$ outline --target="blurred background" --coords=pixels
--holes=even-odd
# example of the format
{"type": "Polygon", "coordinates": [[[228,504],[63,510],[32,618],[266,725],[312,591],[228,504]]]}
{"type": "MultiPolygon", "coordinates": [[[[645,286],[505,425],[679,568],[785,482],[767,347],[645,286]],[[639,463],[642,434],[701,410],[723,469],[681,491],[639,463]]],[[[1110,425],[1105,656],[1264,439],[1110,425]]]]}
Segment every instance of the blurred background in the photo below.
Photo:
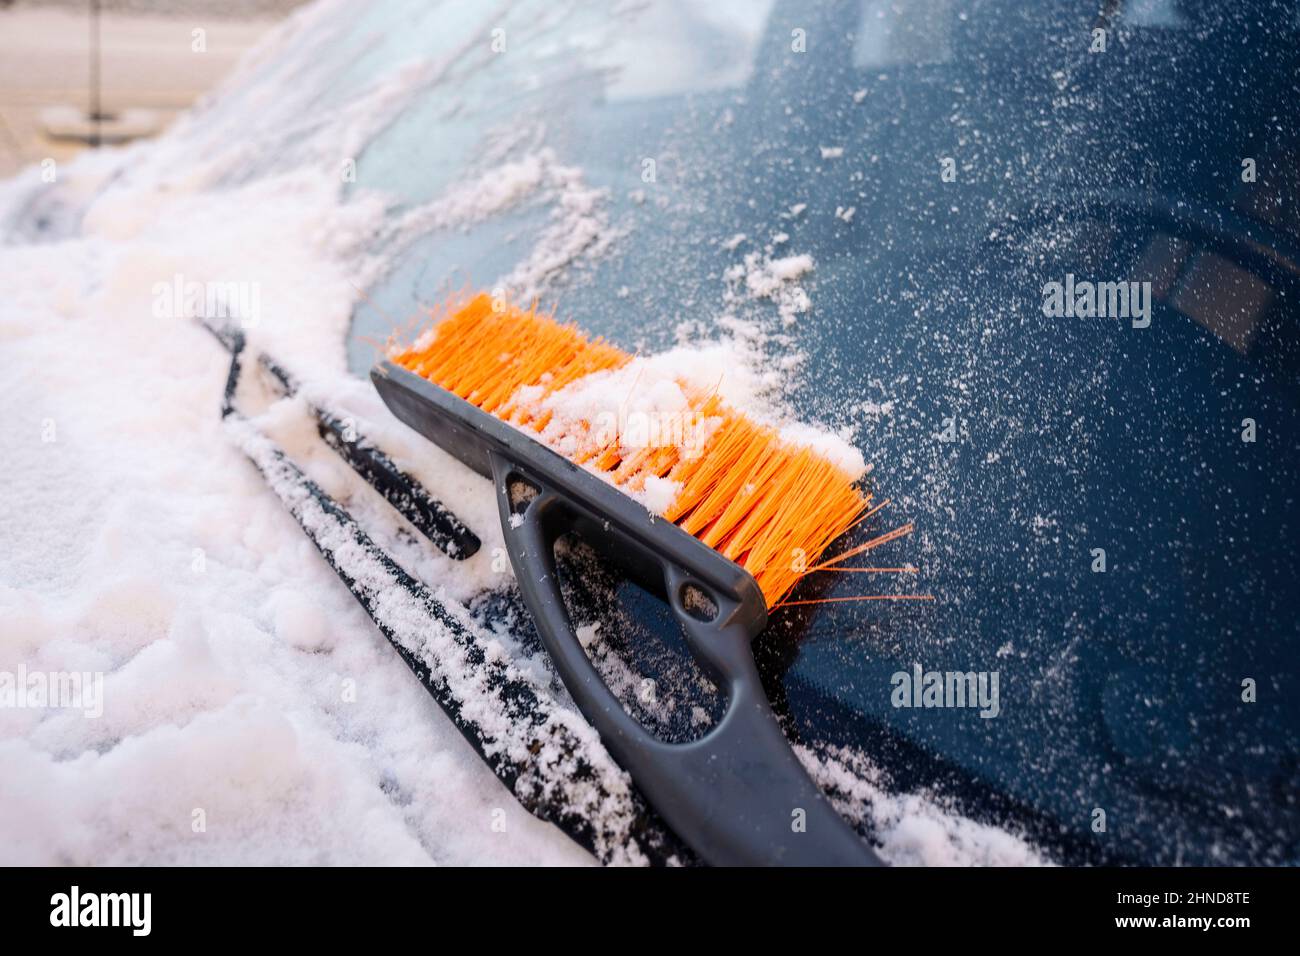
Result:
{"type": "Polygon", "coordinates": [[[155,134],[185,108],[218,83],[247,49],[306,0],[0,0],[0,178],[14,174],[22,167],[49,157],[61,162],[94,142],[122,142],[155,134]]]}

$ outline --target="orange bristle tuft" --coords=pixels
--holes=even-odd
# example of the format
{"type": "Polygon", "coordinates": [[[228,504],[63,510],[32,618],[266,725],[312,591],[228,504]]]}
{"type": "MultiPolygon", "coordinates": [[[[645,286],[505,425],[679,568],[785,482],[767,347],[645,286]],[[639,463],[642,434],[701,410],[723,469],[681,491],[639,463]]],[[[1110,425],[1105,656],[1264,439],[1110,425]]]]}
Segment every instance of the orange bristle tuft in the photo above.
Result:
{"type": "Polygon", "coordinates": [[[567,456],[632,492],[640,492],[651,478],[675,482],[678,488],[663,516],[746,569],[756,580],[770,608],[775,608],[802,577],[906,532],[901,528],[818,566],[826,547],[870,512],[871,500],[840,467],[811,448],[784,441],[776,431],[729,407],[716,395],[679,382],[695,418],[713,426],[701,448],[688,449],[672,442],[637,448],[625,447],[618,434],[604,436],[594,422],[552,424],[552,413],[541,408],[538,401],[593,373],[618,371],[633,357],[600,339],[589,339],[574,326],[557,322],[551,316],[495,302],[484,293],[446,307],[445,317],[412,345],[392,350],[392,361],[523,430],[540,433],[562,427],[567,456]]]}

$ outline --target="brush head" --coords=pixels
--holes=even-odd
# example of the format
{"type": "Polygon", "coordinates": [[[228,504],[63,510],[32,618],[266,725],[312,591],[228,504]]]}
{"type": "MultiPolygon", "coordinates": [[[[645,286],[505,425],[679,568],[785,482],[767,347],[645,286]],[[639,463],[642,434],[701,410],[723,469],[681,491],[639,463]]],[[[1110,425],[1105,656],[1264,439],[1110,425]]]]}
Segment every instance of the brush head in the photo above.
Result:
{"type": "Polygon", "coordinates": [[[599,338],[590,339],[573,326],[480,294],[444,306],[441,319],[409,346],[390,349],[389,360],[530,435],[638,499],[754,576],[769,608],[775,608],[835,540],[869,511],[871,499],[855,485],[855,477],[819,450],[783,439],[777,430],[728,406],[715,392],[679,379],[679,399],[668,403],[650,401],[651,408],[591,408],[587,414],[562,400],[599,376],[617,372],[634,358],[599,338]]]}

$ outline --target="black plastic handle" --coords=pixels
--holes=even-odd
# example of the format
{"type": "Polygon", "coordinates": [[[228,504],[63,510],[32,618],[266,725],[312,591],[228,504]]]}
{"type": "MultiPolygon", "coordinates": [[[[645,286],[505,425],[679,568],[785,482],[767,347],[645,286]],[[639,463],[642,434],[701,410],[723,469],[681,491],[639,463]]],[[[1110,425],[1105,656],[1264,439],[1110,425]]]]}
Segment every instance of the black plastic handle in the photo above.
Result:
{"type": "Polygon", "coordinates": [[[830,805],[794,755],[765,698],[749,644],[766,625],[767,611],[761,589],[747,571],[670,522],[655,517],[626,494],[503,421],[407,370],[385,360],[372,369],[371,380],[394,415],[496,484],[504,536],[518,582],[542,640],[571,696],[614,756],[661,815],[704,860],[712,864],[875,865],[882,861],[830,805]],[[718,724],[703,738],[683,745],[662,742],[627,714],[587,657],[571,624],[556,578],[554,546],[561,534],[576,531],[639,584],[665,597],[683,627],[692,654],[727,697],[727,709],[718,724]]]}
{"type": "Polygon", "coordinates": [[[677,745],[659,740],[627,712],[602,679],[577,638],[559,589],[554,556],[555,541],[578,522],[591,523],[592,516],[539,476],[495,449],[489,454],[507,548],[521,590],[541,638],[571,696],[612,753],[668,824],[707,861],[715,865],[880,865],[880,859],[836,811],[807,774],[790,747],[767,702],[749,645],[762,621],[725,593],[710,591],[712,618],[702,621],[698,608],[686,607],[691,575],[661,555],[665,592],[694,657],[727,696],[727,709],[718,724],[702,739],[677,745]],[[516,492],[521,482],[532,494],[525,502],[516,492]]]}

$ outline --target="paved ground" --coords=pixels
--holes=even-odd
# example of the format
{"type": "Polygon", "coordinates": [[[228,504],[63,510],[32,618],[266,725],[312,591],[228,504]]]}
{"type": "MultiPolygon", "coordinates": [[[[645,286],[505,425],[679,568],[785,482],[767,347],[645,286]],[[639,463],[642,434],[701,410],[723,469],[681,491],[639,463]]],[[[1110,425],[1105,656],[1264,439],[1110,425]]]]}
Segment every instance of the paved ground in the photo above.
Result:
{"type": "MultiPolygon", "coordinates": [[[[163,125],[227,74],[234,62],[294,5],[286,0],[234,0],[220,5],[221,15],[204,11],[205,4],[192,0],[175,4],[168,15],[140,11],[167,5],[109,1],[101,18],[101,95],[104,112],[144,107],[155,111],[163,125]],[[205,53],[193,50],[195,29],[204,29],[205,53]]],[[[87,2],[7,6],[0,0],[0,178],[11,175],[23,166],[46,158],[69,159],[81,146],[50,140],[43,133],[42,111],[62,104],[84,109],[89,101],[90,23],[87,2]]]]}

